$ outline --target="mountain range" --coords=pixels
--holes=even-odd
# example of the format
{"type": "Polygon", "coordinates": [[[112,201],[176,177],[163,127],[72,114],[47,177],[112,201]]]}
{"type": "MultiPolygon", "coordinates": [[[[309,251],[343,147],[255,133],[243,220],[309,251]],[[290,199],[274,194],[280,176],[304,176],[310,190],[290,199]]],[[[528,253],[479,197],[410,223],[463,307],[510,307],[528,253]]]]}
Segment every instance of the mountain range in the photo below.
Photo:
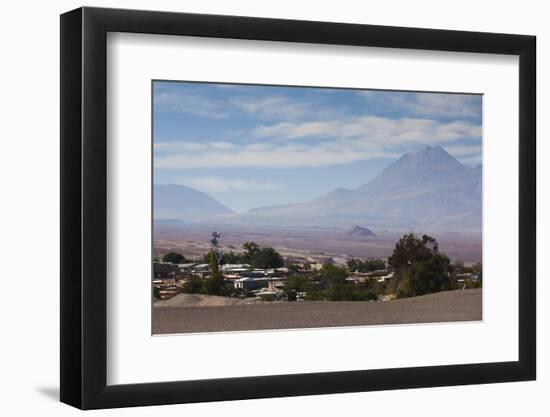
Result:
{"type": "MultiPolygon", "coordinates": [[[[202,193],[202,199],[191,203],[189,192],[177,197],[173,194],[177,206],[168,208],[167,201],[163,200],[163,214],[184,218],[191,211],[195,219],[201,216],[225,223],[285,227],[341,227],[350,228],[357,225],[370,228],[399,229],[403,230],[417,227],[423,230],[468,231],[480,231],[482,216],[482,166],[470,167],[462,164],[439,146],[428,146],[418,151],[406,153],[370,181],[355,189],[338,188],[313,200],[294,204],[256,208],[243,213],[236,213],[202,193]],[[195,208],[199,202],[206,208],[195,208]]],[[[170,195],[163,194],[163,198],[174,198],[170,195]]],[[[155,218],[158,213],[155,207],[155,218]]]]}
{"type": "Polygon", "coordinates": [[[233,211],[205,193],[196,190],[192,188],[181,185],[175,185],[154,185],[153,191],[154,211],[154,218],[156,221],[163,220],[175,220],[179,221],[190,222],[214,216],[231,214],[233,211]]]}

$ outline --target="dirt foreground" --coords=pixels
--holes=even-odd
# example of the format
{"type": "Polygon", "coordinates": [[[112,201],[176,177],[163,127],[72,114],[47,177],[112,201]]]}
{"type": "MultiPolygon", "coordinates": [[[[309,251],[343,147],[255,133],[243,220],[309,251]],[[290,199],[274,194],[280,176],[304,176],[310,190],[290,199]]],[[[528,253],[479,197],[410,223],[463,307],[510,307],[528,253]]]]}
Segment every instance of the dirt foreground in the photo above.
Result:
{"type": "Polygon", "coordinates": [[[252,304],[248,301],[221,297],[181,294],[169,300],[156,302],[153,307],[153,334],[158,334],[256,330],[352,326],[461,321],[478,321],[482,319],[482,289],[448,291],[434,294],[385,302],[338,302],[316,301],[266,303],[252,304]]]}

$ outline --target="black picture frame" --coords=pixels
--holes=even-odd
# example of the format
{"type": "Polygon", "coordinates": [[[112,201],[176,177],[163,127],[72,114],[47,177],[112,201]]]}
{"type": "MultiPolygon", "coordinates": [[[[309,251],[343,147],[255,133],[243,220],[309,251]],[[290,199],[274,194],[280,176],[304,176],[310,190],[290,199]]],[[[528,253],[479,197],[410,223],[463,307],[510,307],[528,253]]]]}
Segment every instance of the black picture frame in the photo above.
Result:
{"type": "Polygon", "coordinates": [[[93,8],[84,7],[61,15],[61,310],[61,401],[82,409],[89,409],[290,396],[534,380],[536,376],[536,118],[536,38],[531,36],[365,25],[179,13],[93,8]],[[519,294],[519,361],[506,362],[264,376],[107,386],[107,284],[106,280],[107,236],[107,180],[106,41],[108,32],[120,32],[328,44],[517,55],[519,59],[519,294]]]}

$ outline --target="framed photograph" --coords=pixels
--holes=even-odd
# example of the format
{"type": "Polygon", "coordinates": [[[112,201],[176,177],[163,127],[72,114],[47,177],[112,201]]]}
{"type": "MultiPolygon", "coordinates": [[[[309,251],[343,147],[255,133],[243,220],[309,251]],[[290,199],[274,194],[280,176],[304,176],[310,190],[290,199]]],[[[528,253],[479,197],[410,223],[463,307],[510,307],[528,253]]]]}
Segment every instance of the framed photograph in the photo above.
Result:
{"type": "Polygon", "coordinates": [[[82,409],[182,403],[533,380],[536,376],[536,254],[535,37],[531,36],[227,16],[93,8],[82,8],[61,15],[61,401],[82,409]]]}

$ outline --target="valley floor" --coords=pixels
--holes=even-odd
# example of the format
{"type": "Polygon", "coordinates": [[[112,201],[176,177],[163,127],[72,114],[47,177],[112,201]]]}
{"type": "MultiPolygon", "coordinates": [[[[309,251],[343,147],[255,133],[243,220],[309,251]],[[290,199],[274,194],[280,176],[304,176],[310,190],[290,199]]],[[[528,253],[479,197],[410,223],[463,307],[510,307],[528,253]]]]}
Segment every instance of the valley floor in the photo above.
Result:
{"type": "MultiPolygon", "coordinates": [[[[315,259],[332,257],[335,261],[345,263],[350,257],[367,258],[384,258],[391,255],[396,243],[405,232],[378,232],[378,236],[350,236],[346,229],[329,229],[325,230],[309,229],[278,230],[255,228],[219,228],[212,225],[195,225],[155,224],[153,245],[155,257],[170,251],[181,253],[189,259],[201,259],[210,248],[211,232],[215,230],[222,233],[221,252],[240,251],[244,242],[254,242],[262,246],[274,247],[285,257],[305,257],[315,259]]],[[[462,234],[446,232],[428,233],[439,241],[439,249],[454,260],[461,260],[467,263],[482,262],[482,239],[480,234],[462,234]]]]}
{"type": "Polygon", "coordinates": [[[153,334],[158,334],[258,330],[310,328],[348,326],[424,323],[459,321],[478,321],[482,319],[482,289],[449,291],[422,296],[385,302],[345,302],[313,301],[249,304],[235,300],[232,304],[220,303],[213,299],[209,302],[203,299],[187,300],[192,304],[185,304],[175,301],[171,304],[166,302],[155,303],[153,307],[153,334]]]}

